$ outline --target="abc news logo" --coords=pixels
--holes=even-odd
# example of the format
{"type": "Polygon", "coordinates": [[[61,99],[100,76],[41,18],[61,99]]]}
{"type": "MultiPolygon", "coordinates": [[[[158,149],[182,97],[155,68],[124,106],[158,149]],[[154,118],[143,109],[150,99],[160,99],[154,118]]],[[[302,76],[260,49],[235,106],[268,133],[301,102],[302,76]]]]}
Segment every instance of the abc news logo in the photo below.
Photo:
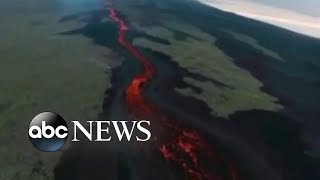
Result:
{"type": "MultiPolygon", "coordinates": [[[[140,120],[142,121],[130,121],[132,122],[124,121],[87,121],[87,125],[90,128],[86,128],[78,121],[71,121],[73,125],[73,137],[72,141],[81,141],[77,138],[78,132],[82,133],[89,141],[106,142],[114,140],[121,142],[125,136],[127,141],[132,141],[130,140],[145,142],[143,141],[148,141],[151,137],[151,132],[145,127],[150,127],[150,121],[140,120]],[[137,136],[133,137],[133,133],[136,128],[142,135],[143,133],[143,137],[137,136]],[[112,125],[114,130],[117,137],[116,138],[112,138],[110,131],[112,125]],[[93,141],[93,127],[96,131],[96,137],[93,141]]],[[[42,151],[49,152],[57,151],[59,149],[64,145],[68,138],[68,126],[65,120],[59,115],[55,113],[51,112],[43,112],[34,117],[30,123],[28,133],[30,141],[34,147],[42,151]]]]}

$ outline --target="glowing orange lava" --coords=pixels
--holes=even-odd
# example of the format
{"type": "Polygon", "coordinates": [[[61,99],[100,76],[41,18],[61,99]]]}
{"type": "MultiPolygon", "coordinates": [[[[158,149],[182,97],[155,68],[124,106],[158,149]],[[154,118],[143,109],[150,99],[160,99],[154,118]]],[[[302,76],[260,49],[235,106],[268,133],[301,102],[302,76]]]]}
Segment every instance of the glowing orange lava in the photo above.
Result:
{"type": "Polygon", "coordinates": [[[159,110],[156,105],[144,98],[143,93],[144,87],[151,81],[155,74],[155,69],[148,59],[141,54],[135,47],[125,40],[126,33],[129,29],[124,20],[120,18],[111,5],[107,5],[109,16],[116,24],[118,28],[118,43],[129,51],[143,66],[142,72],[134,76],[134,77],[128,86],[125,91],[125,102],[129,111],[135,118],[146,119],[154,117],[161,120],[162,128],[169,133],[166,134],[171,134],[170,138],[164,142],[156,142],[161,155],[171,164],[183,170],[186,179],[199,180],[221,180],[223,179],[238,180],[238,176],[233,165],[228,161],[216,152],[212,150],[196,131],[193,130],[182,124],[182,123],[172,119],[167,115],[159,110]],[[221,167],[225,168],[227,172],[227,176],[222,174],[217,167],[221,167]]]}

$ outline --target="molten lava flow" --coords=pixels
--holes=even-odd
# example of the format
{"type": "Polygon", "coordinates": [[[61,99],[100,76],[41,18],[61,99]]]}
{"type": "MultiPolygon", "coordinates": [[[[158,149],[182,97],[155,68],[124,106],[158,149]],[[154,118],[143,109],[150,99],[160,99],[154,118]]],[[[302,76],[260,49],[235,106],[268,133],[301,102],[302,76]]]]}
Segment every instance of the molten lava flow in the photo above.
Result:
{"type": "Polygon", "coordinates": [[[156,105],[144,98],[143,95],[144,86],[150,82],[155,74],[155,70],[149,60],[142,55],[135,47],[125,40],[125,36],[128,28],[125,22],[121,19],[111,5],[107,5],[109,16],[116,24],[118,28],[118,43],[129,51],[136,59],[140,61],[143,66],[142,72],[134,76],[134,77],[126,89],[125,94],[125,101],[129,111],[134,117],[145,119],[155,117],[161,121],[162,131],[166,131],[171,135],[162,142],[159,137],[156,143],[162,156],[167,160],[173,164],[173,165],[182,169],[186,178],[186,179],[199,180],[206,180],[204,179],[217,180],[227,179],[234,180],[238,180],[238,176],[232,164],[220,155],[212,150],[199,135],[197,132],[188,128],[180,122],[173,120],[167,115],[162,113],[156,105]],[[227,175],[220,172],[222,171],[226,171],[227,175]]]}

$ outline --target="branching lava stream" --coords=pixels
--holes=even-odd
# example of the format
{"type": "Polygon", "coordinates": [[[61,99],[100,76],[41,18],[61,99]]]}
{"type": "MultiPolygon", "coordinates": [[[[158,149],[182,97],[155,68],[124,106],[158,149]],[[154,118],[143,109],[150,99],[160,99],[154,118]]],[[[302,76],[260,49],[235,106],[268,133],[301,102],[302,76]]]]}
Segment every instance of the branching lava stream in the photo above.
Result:
{"type": "Polygon", "coordinates": [[[134,76],[134,77],[128,86],[125,91],[125,103],[131,115],[135,118],[145,119],[157,117],[160,121],[162,131],[166,131],[170,137],[164,139],[168,139],[161,142],[159,137],[157,137],[156,144],[157,148],[162,156],[169,164],[182,170],[185,177],[185,179],[196,180],[221,180],[225,179],[232,180],[238,180],[238,174],[233,165],[221,155],[214,151],[200,136],[196,131],[186,126],[180,121],[174,120],[164,113],[160,111],[158,107],[153,103],[144,98],[143,93],[144,87],[151,81],[155,74],[155,69],[148,59],[145,57],[129,42],[124,39],[128,28],[124,20],[119,17],[117,13],[109,3],[106,7],[110,18],[116,23],[118,30],[118,43],[122,46],[138,60],[143,67],[142,72],[134,76]]]}

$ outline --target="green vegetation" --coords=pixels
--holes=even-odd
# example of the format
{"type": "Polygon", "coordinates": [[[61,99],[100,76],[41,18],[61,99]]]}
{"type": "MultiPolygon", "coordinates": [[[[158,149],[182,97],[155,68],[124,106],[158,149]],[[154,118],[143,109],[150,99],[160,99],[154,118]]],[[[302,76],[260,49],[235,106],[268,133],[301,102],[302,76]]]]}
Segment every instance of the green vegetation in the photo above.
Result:
{"type": "MultiPolygon", "coordinates": [[[[108,66],[113,66],[120,61],[113,59],[108,60],[109,55],[113,55],[110,49],[97,46],[88,39],[80,35],[66,36],[57,33],[81,28],[84,24],[80,21],[69,20],[65,22],[58,22],[63,16],[102,8],[104,4],[100,1],[97,7],[92,8],[85,3],[95,3],[89,0],[81,3],[73,3],[65,1],[12,0],[10,1],[0,1],[0,19],[1,23],[0,40],[0,151],[0,180],[20,179],[45,180],[53,179],[52,171],[63,150],[55,153],[43,153],[35,149],[29,142],[26,129],[32,119],[37,113],[48,110],[59,113],[69,121],[75,119],[79,120],[94,119],[101,110],[104,91],[110,86],[109,81],[111,70],[108,66]]],[[[186,83],[201,89],[201,94],[190,88],[176,88],[177,92],[204,101],[212,109],[212,113],[219,116],[226,117],[237,111],[256,109],[276,111],[284,108],[277,103],[278,99],[262,91],[263,84],[254,77],[246,70],[236,65],[233,59],[227,55],[215,45],[216,37],[174,15],[171,4],[166,1],[137,0],[131,1],[120,0],[113,1],[113,5],[130,24],[130,28],[170,42],[169,46],[138,36],[133,38],[133,44],[139,47],[155,50],[168,55],[183,68],[190,72],[199,74],[220,84],[206,80],[202,82],[189,76],[183,79],[186,83]]],[[[240,26],[236,23],[231,23],[234,29],[227,27],[220,27],[233,21],[221,15],[216,16],[215,24],[223,36],[230,35],[235,41],[244,43],[265,55],[278,60],[270,63],[276,71],[285,74],[270,73],[272,88],[278,88],[280,93],[287,95],[293,99],[301,98],[300,104],[314,102],[314,106],[318,105],[314,95],[319,93],[310,82],[310,91],[302,93],[306,88],[299,83],[305,80],[311,81],[318,78],[317,44],[313,46],[301,45],[304,49],[301,53],[291,53],[292,49],[296,50],[300,48],[288,48],[292,43],[280,33],[268,34],[259,29],[248,26],[249,32],[237,31],[240,26]],[[261,41],[258,35],[252,36],[258,30],[261,36],[270,35],[274,37],[283,36],[284,40],[280,41],[276,38],[263,37],[267,39],[276,39],[269,44],[261,41]],[[291,84],[287,78],[293,78],[291,84]],[[302,64],[307,61],[313,64],[302,64]],[[311,56],[305,58],[305,54],[311,56]],[[278,43],[277,47],[271,48],[278,43]]]]}
{"type": "Polygon", "coordinates": [[[262,53],[280,61],[285,61],[279,54],[271,50],[266,48],[259,44],[259,42],[253,38],[244,34],[239,33],[237,32],[226,30],[224,31],[232,35],[233,35],[234,38],[251,46],[262,52],[262,53]]]}
{"type": "Polygon", "coordinates": [[[227,87],[215,84],[208,81],[203,82],[190,78],[183,79],[188,83],[201,88],[203,92],[198,94],[190,89],[177,89],[177,91],[186,95],[193,96],[207,103],[217,115],[226,117],[236,111],[243,110],[257,109],[274,110],[281,109],[280,105],[276,104],[276,99],[262,92],[259,88],[263,85],[258,81],[247,71],[236,66],[229,57],[224,54],[209,41],[201,40],[200,41],[190,38],[185,41],[180,41],[172,39],[170,40],[171,46],[163,45],[141,38],[136,38],[133,44],[143,47],[148,48],[165,53],[173,57],[173,60],[178,62],[180,66],[187,69],[191,72],[197,73],[216,80],[227,85],[227,87]]]}
{"type": "Polygon", "coordinates": [[[83,24],[72,21],[65,23],[57,22],[64,15],[56,6],[51,7],[57,1],[38,1],[32,0],[28,1],[16,0],[14,1],[1,1],[0,6],[5,8],[0,17],[1,24],[0,41],[0,111],[0,180],[20,179],[47,180],[53,178],[52,169],[57,161],[61,152],[53,153],[43,153],[37,150],[30,144],[27,134],[27,128],[32,118],[37,114],[44,111],[53,111],[59,113],[68,121],[95,118],[101,110],[105,89],[111,85],[107,83],[109,71],[105,71],[108,62],[105,57],[111,51],[105,48],[95,46],[90,40],[80,36],[68,36],[58,35],[58,33],[80,27],[83,24]],[[20,6],[22,10],[17,12],[20,6]]]}
{"type": "MultiPolygon", "coordinates": [[[[203,93],[199,94],[188,88],[180,89],[175,89],[180,93],[197,98],[207,103],[211,108],[214,114],[220,116],[227,117],[231,114],[237,111],[255,109],[274,110],[278,110],[283,107],[277,103],[277,98],[271,96],[261,91],[262,84],[247,71],[235,65],[232,58],[224,54],[219,48],[214,45],[215,37],[188,23],[171,14],[150,8],[147,10],[151,12],[152,17],[156,17],[155,21],[151,24],[146,22],[145,12],[135,6],[130,7],[128,3],[124,4],[120,2],[115,2],[117,7],[123,15],[129,18],[131,23],[137,30],[142,31],[149,35],[169,41],[171,45],[166,45],[155,42],[142,37],[135,37],[132,43],[137,46],[154,50],[168,55],[182,67],[193,73],[201,74],[206,77],[225,84],[226,86],[217,85],[209,81],[200,81],[187,77],[183,80],[186,82],[201,89],[203,93]],[[177,38],[180,34],[183,38],[177,38]]],[[[268,51],[251,39],[249,39],[248,44],[253,45],[258,49],[270,55],[276,56],[268,51]]]]}

